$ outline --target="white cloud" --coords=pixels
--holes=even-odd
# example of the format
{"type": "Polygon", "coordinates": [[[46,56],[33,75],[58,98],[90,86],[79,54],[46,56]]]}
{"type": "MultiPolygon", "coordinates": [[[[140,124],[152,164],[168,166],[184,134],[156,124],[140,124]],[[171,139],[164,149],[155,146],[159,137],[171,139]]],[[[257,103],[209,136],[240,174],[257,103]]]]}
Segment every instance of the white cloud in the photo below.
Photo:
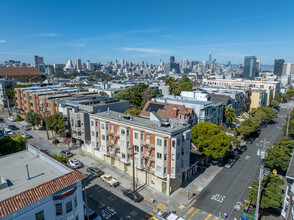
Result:
{"type": "Polygon", "coordinates": [[[6,43],[6,40],[0,40],[0,43],[6,43]]]}
{"type": "Polygon", "coordinates": [[[54,33],[39,33],[41,34],[36,34],[32,36],[39,37],[54,37],[61,36],[64,34],[54,33]]]}
{"type": "Polygon", "coordinates": [[[123,50],[126,51],[133,51],[146,53],[161,54],[168,54],[172,53],[172,50],[166,49],[162,49],[146,48],[134,48],[124,47],[123,50]]]}

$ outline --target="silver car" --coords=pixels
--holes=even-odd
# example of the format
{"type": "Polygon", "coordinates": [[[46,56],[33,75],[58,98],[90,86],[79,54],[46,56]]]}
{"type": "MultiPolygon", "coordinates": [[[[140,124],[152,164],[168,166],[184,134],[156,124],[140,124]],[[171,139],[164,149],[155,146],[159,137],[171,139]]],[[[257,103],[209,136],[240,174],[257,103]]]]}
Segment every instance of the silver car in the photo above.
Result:
{"type": "Polygon", "coordinates": [[[233,166],[236,161],[236,159],[229,159],[227,165],[226,163],[224,167],[229,169],[230,168],[233,166]]]}
{"type": "Polygon", "coordinates": [[[74,158],[72,158],[68,160],[68,165],[71,167],[75,169],[82,167],[82,165],[80,161],[74,158]]]}

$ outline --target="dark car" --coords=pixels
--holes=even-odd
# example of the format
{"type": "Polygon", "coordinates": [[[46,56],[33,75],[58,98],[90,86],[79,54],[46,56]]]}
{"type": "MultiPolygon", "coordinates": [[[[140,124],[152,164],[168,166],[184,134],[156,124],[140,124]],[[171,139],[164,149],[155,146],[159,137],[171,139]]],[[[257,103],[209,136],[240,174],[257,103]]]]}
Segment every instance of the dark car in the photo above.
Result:
{"type": "Polygon", "coordinates": [[[64,150],[60,152],[60,154],[66,157],[72,157],[73,155],[70,151],[66,150],[64,150]]]}
{"type": "Polygon", "coordinates": [[[11,130],[16,130],[18,128],[14,125],[8,125],[8,128],[11,130]]]}
{"type": "Polygon", "coordinates": [[[245,145],[244,145],[240,147],[239,150],[239,151],[243,153],[244,152],[247,150],[247,146],[245,145]]]}
{"type": "Polygon", "coordinates": [[[123,193],[123,195],[129,198],[135,202],[139,203],[140,202],[144,200],[144,197],[137,192],[135,191],[129,190],[125,190],[123,193]]]}
{"type": "Polygon", "coordinates": [[[91,174],[95,174],[94,175],[99,177],[103,175],[105,173],[99,169],[95,167],[89,167],[88,169],[87,167],[87,172],[91,174]]]}
{"type": "Polygon", "coordinates": [[[252,144],[254,140],[253,138],[249,138],[246,142],[248,144],[252,144]]]}

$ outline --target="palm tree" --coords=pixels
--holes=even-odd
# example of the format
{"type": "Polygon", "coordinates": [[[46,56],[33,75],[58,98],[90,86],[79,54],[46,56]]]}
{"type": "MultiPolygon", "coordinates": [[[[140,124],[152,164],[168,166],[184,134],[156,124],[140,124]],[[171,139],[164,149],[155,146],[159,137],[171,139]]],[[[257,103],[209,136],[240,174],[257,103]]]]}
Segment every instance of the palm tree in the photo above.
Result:
{"type": "Polygon", "coordinates": [[[236,116],[235,111],[232,107],[228,106],[226,106],[225,108],[224,115],[225,118],[227,122],[228,120],[229,125],[229,127],[231,123],[235,121],[236,121],[236,116]]]}
{"type": "Polygon", "coordinates": [[[175,79],[173,77],[169,76],[167,79],[166,77],[165,84],[170,86],[174,84],[175,83],[175,79]]]}
{"type": "Polygon", "coordinates": [[[181,89],[179,85],[175,83],[173,84],[169,87],[169,90],[170,94],[174,94],[175,96],[180,95],[181,91],[181,89]]]}

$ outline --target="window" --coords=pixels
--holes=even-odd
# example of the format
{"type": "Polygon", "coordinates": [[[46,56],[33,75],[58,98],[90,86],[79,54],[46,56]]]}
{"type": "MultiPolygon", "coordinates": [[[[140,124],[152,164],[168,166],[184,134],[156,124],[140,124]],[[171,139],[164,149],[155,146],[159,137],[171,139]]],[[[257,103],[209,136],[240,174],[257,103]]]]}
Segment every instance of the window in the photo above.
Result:
{"type": "Polygon", "coordinates": [[[176,144],[174,139],[172,142],[172,147],[175,147],[176,144]]]}
{"type": "Polygon", "coordinates": [[[92,132],[92,136],[95,136],[95,132],[93,130],[92,132]]]}
{"type": "Polygon", "coordinates": [[[127,142],[127,148],[130,149],[130,142],[127,142]]]}
{"type": "Polygon", "coordinates": [[[166,138],[164,141],[164,147],[167,147],[168,145],[168,140],[166,138]]]}
{"type": "Polygon", "coordinates": [[[96,131],[96,137],[100,136],[99,135],[98,131],[97,133],[96,131]]]}
{"type": "Polygon", "coordinates": [[[167,172],[167,168],[165,166],[164,168],[164,174],[168,173],[167,172]]]}
{"type": "Polygon", "coordinates": [[[127,136],[131,135],[130,134],[130,132],[128,128],[127,130],[127,136]]]}
{"type": "Polygon", "coordinates": [[[124,136],[125,136],[125,130],[123,129],[121,129],[121,135],[124,136]]]}
{"type": "Polygon", "coordinates": [[[25,110],[27,110],[27,107],[25,107],[25,110]]]}
{"type": "Polygon", "coordinates": [[[105,135],[102,135],[102,140],[105,140],[105,135]]]}
{"type": "Polygon", "coordinates": [[[144,140],[144,133],[141,133],[141,140],[144,140]]]}
{"type": "Polygon", "coordinates": [[[162,158],[162,154],[161,153],[157,153],[157,159],[161,160],[162,158]]]}
{"type": "Polygon", "coordinates": [[[171,154],[171,160],[174,161],[175,161],[175,154],[171,154]]]}
{"type": "Polygon", "coordinates": [[[51,111],[47,111],[48,115],[51,115],[51,111]]]}
{"type": "Polygon", "coordinates": [[[45,220],[44,215],[44,211],[43,210],[35,214],[36,220],[45,220]]]}
{"type": "Polygon", "coordinates": [[[139,139],[139,135],[136,131],[135,134],[135,139],[139,140],[137,139],[139,139]]]}
{"type": "Polygon", "coordinates": [[[125,147],[125,141],[121,141],[121,147],[125,147]]]}
{"type": "Polygon", "coordinates": [[[162,139],[157,139],[157,144],[158,146],[162,146],[162,139]]]}
{"type": "Polygon", "coordinates": [[[79,119],[77,122],[77,126],[80,127],[81,127],[81,121],[79,119]]]}
{"type": "Polygon", "coordinates": [[[180,139],[177,139],[177,147],[179,147],[181,143],[180,139]]]}
{"type": "Polygon", "coordinates": [[[122,159],[125,159],[125,154],[124,153],[120,154],[122,155],[122,159]]]}
{"type": "Polygon", "coordinates": [[[94,121],[92,119],[91,124],[91,126],[94,126],[94,121]]]}
{"type": "Polygon", "coordinates": [[[68,201],[66,204],[66,213],[70,212],[71,210],[72,212],[72,201],[68,201]]]}
{"type": "Polygon", "coordinates": [[[161,167],[160,166],[156,166],[156,171],[157,173],[161,173],[161,167]]]}
{"type": "Polygon", "coordinates": [[[109,124],[107,122],[106,126],[106,130],[109,130],[109,124]]]}
{"type": "Polygon", "coordinates": [[[98,127],[98,121],[95,122],[96,127],[98,127]]]}
{"type": "Polygon", "coordinates": [[[166,162],[167,158],[167,154],[164,154],[164,159],[166,162]]]}
{"type": "Polygon", "coordinates": [[[101,129],[104,129],[104,123],[101,123],[101,129]]]}
{"type": "Polygon", "coordinates": [[[136,144],[134,147],[134,151],[137,152],[139,152],[139,148],[136,144]]]}
{"type": "Polygon", "coordinates": [[[26,97],[25,93],[24,95],[23,93],[23,97],[26,97]]]}
{"type": "Polygon", "coordinates": [[[50,108],[50,103],[47,103],[47,107],[50,108]]]}
{"type": "Polygon", "coordinates": [[[24,100],[24,104],[26,104],[26,100],[24,100]]]}
{"type": "Polygon", "coordinates": [[[114,128],[114,125],[111,125],[111,129],[113,132],[114,128]]]}
{"type": "Polygon", "coordinates": [[[171,174],[174,174],[175,172],[175,171],[174,167],[171,167],[171,174]]]}
{"type": "Polygon", "coordinates": [[[29,99],[32,100],[32,96],[29,96],[29,99]]]}
{"type": "Polygon", "coordinates": [[[57,203],[56,205],[55,203],[56,211],[56,216],[63,215],[62,204],[63,203],[57,203]]]}
{"type": "Polygon", "coordinates": [[[76,208],[78,204],[77,203],[77,196],[75,194],[74,199],[74,204],[76,208]]]}
{"type": "Polygon", "coordinates": [[[30,103],[30,106],[33,106],[33,103],[30,103]]]}
{"type": "Polygon", "coordinates": [[[149,142],[150,138],[150,134],[146,134],[146,140],[148,140],[149,142]]]}

